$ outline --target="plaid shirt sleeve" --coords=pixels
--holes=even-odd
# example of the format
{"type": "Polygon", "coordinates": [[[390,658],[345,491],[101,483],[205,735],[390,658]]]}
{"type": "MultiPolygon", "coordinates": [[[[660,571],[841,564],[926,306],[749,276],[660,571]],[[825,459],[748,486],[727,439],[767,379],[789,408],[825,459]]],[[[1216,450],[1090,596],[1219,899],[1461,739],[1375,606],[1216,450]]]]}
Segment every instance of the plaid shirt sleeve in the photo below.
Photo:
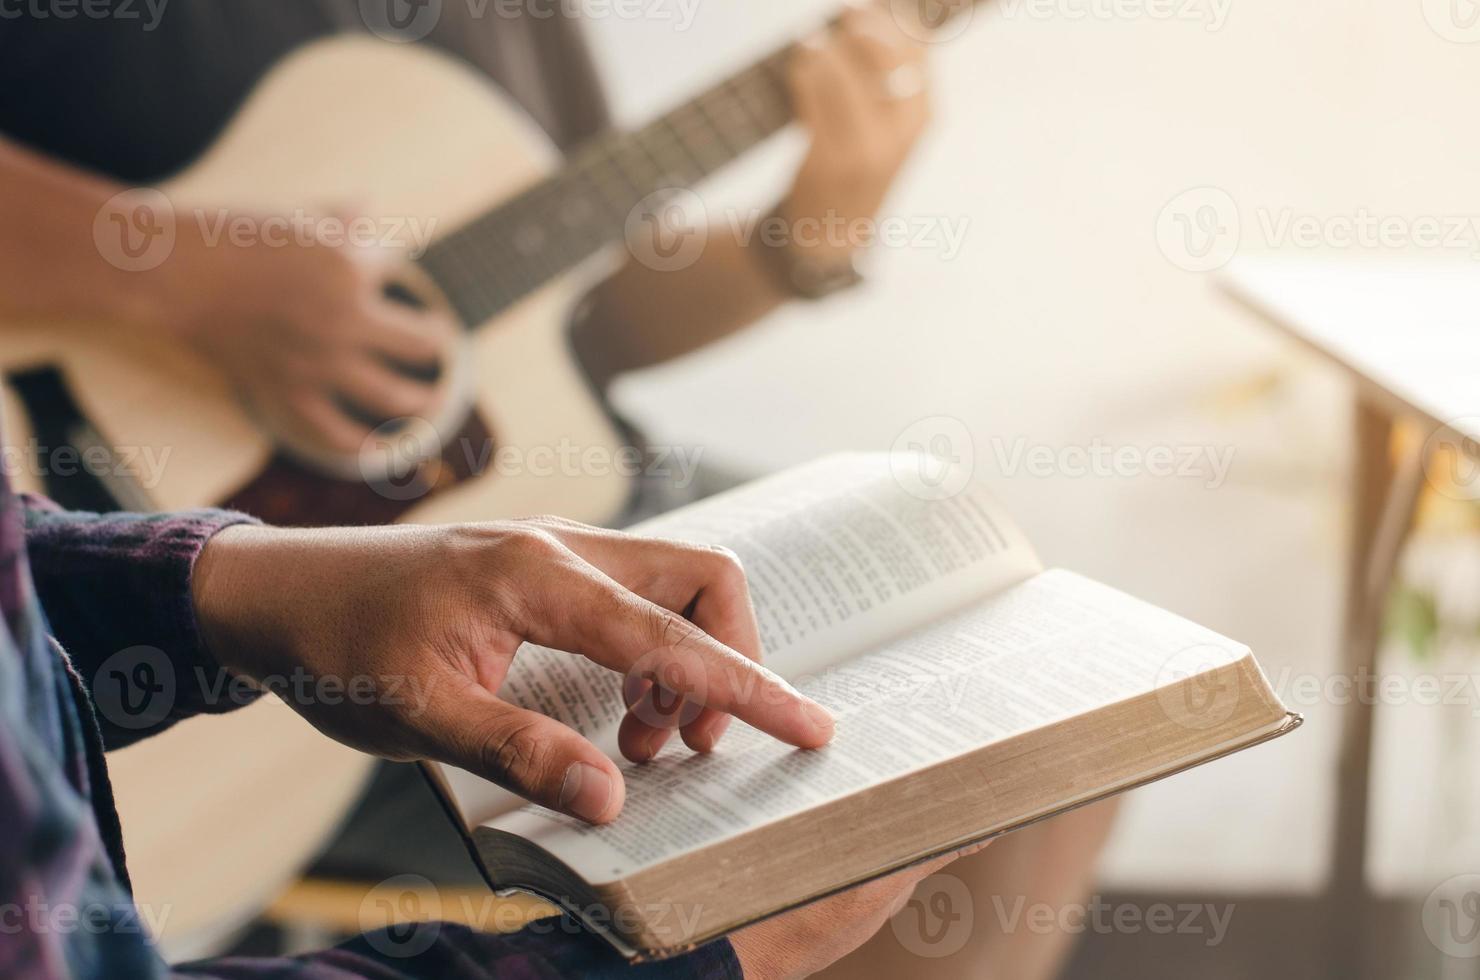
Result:
{"type": "Polygon", "coordinates": [[[241,514],[211,510],[158,515],[67,513],[43,498],[20,494],[26,545],[36,592],[52,629],[93,699],[107,749],[121,748],[193,715],[223,713],[253,700],[257,693],[218,667],[203,646],[196,624],[190,582],[195,561],[209,539],[222,528],[255,521],[241,514]]]}
{"type": "MultiPolygon", "coordinates": [[[[64,514],[43,501],[16,499],[0,474],[0,662],[0,976],[10,980],[426,980],[743,980],[732,946],[725,940],[667,962],[631,967],[598,939],[564,919],[556,929],[537,923],[512,936],[485,935],[454,925],[435,923],[365,934],[333,949],[289,959],[226,958],[168,967],[150,938],[146,916],[131,900],[96,719],[120,737],[137,738],[153,729],[110,721],[108,706],[96,704],[97,688],[106,686],[118,645],[150,643],[163,660],[134,663],[164,671],[215,670],[196,636],[189,600],[189,569],[211,534],[244,518],[214,511],[160,518],[64,514]],[[70,658],[49,635],[26,562],[26,547],[34,549],[37,587],[55,611],[56,630],[75,652],[70,658]]],[[[210,708],[195,691],[176,700],[165,721],[210,708]]],[[[118,671],[127,679],[142,675],[133,669],[118,671]]]]}

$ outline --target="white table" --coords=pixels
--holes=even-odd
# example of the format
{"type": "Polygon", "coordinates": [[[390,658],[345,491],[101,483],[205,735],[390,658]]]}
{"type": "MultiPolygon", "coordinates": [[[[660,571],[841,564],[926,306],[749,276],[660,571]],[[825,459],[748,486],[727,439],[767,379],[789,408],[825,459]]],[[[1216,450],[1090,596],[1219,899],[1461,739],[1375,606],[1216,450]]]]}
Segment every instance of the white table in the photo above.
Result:
{"type": "MultiPolygon", "coordinates": [[[[1228,292],[1280,330],[1343,369],[1355,383],[1352,541],[1348,559],[1342,670],[1351,676],[1376,674],[1383,613],[1398,557],[1412,527],[1415,508],[1436,456],[1454,463],[1433,486],[1451,495],[1480,500],[1480,265],[1358,262],[1304,259],[1249,259],[1229,267],[1222,280],[1228,292]],[[1395,451],[1394,434],[1401,425],[1417,427],[1419,436],[1395,451]]],[[[1342,736],[1329,889],[1331,975],[1358,978],[1367,964],[1369,796],[1375,706],[1358,697],[1347,710],[1342,736]]]]}

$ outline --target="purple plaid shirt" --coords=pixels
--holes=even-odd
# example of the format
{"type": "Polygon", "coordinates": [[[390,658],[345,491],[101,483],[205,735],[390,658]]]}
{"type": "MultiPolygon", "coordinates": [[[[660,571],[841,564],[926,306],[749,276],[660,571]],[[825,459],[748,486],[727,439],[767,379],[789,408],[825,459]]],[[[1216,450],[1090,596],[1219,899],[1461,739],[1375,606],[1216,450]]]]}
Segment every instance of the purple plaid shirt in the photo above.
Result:
{"type": "Polygon", "coordinates": [[[719,942],[671,962],[633,967],[571,923],[502,937],[444,924],[420,929],[411,940],[394,930],[364,935],[331,950],[295,958],[210,960],[172,967],[162,961],[130,897],[121,836],[103,753],[208,710],[222,673],[204,650],[197,633],[189,585],[193,563],[213,533],[247,518],[213,510],[161,516],[66,514],[47,501],[16,496],[0,474],[0,648],[0,976],[9,980],[72,977],[100,980],[173,977],[308,980],[437,978],[441,980],[551,980],[564,977],[740,980],[741,969],[728,942],[719,942]],[[165,676],[179,680],[166,709],[150,714],[151,693],[165,676]]]}

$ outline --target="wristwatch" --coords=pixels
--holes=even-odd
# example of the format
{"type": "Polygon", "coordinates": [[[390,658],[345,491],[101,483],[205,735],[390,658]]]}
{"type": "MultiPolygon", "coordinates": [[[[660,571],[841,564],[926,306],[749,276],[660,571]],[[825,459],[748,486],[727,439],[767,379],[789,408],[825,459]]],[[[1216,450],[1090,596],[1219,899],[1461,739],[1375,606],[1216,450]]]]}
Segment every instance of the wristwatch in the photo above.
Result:
{"type": "Polygon", "coordinates": [[[859,265],[856,251],[849,252],[845,258],[829,260],[814,259],[793,246],[790,242],[770,243],[761,240],[760,247],[774,276],[783,289],[802,300],[817,301],[861,284],[865,278],[859,265]]]}

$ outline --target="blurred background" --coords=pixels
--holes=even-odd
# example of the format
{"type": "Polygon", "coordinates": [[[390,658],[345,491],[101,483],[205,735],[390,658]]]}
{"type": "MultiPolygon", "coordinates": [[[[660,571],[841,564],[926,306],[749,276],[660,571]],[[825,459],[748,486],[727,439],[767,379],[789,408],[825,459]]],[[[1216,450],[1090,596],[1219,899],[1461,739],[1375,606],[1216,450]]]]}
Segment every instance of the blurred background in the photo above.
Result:
{"type": "MultiPolygon", "coordinates": [[[[715,489],[839,449],[879,449],[944,437],[992,483],[1051,565],[1071,566],[1249,643],[1306,727],[1299,735],[1131,796],[1105,859],[1099,893],[1113,907],[1208,906],[1227,913],[1227,930],[1086,929],[1071,977],[1325,976],[1328,869],[1341,706],[1322,693],[1338,666],[1350,491],[1351,386],[1333,368],[1280,336],[1219,288],[1221,259],[1278,255],[1362,263],[1445,263],[1479,271],[1480,234],[1452,244],[1305,242],[1288,233],[1291,223],[1480,218],[1480,133],[1470,104],[1480,87],[1480,12],[1467,0],[1018,0],[982,6],[954,39],[933,51],[937,123],[883,212],[918,233],[910,245],[876,248],[867,286],[818,306],[792,306],[743,336],[670,366],[621,380],[615,400],[657,443],[702,449],[703,481],[715,489]],[[1101,446],[1170,451],[1190,466],[1174,476],[1037,472],[1023,461],[1038,446],[1062,454],[1101,446]]],[[[1384,976],[1476,977],[1477,961],[1447,954],[1424,930],[1424,908],[1442,882],[1480,870],[1475,764],[1480,703],[1472,691],[1455,703],[1431,706],[1398,696],[1377,713],[1370,869],[1384,976]]],[[[824,18],[832,5],[811,0],[696,0],[690,20],[593,16],[588,27],[622,122],[636,124],[824,18]]],[[[1471,504],[1434,500],[1402,564],[1401,611],[1384,645],[1384,667],[1400,676],[1471,675],[1480,637],[1458,584],[1480,585],[1480,526],[1471,504]]],[[[773,201],[795,164],[801,142],[788,134],[701,191],[711,216],[773,201]]],[[[305,945],[328,927],[281,901],[269,919],[305,945]]],[[[165,927],[167,943],[198,953],[202,938],[165,927]]]]}
{"type": "MultiPolygon", "coordinates": [[[[1480,68],[1480,34],[1464,31],[1465,1],[1184,0],[1168,3],[1021,2],[980,7],[963,35],[933,51],[938,121],[885,213],[968,222],[958,255],[937,235],[931,246],[878,250],[872,283],[819,309],[791,308],[757,331],[672,367],[626,380],[617,401],[661,441],[705,446],[705,462],[721,476],[752,476],[840,448],[889,449],[910,427],[968,432],[975,457],[1046,560],[1100,577],[1251,644],[1290,706],[1309,718],[1298,736],[1131,796],[1104,862],[1101,891],[1135,903],[1210,901],[1234,907],[1227,936],[1086,935],[1075,977],[1320,976],[1321,896],[1327,870],[1340,707],[1300,693],[1336,671],[1349,500],[1350,385],[1238,306],[1157,233],[1186,191],[1211,188],[1235,202],[1239,224],[1219,244],[1243,256],[1314,254],[1278,233],[1286,220],[1480,216],[1480,129],[1466,123],[1480,68]],[[1090,448],[1096,444],[1233,453],[1226,479],[1034,475],[1013,460],[1021,447],[1090,448]]],[[[1422,904],[1441,881],[1480,868],[1475,825],[1476,698],[1454,705],[1385,704],[1378,714],[1371,858],[1372,883],[1391,906],[1381,947],[1393,956],[1378,976],[1476,976],[1474,964],[1441,955],[1420,926],[1422,904]]],[[[723,64],[735,64],[817,17],[827,4],[752,0],[744,4],[705,2],[687,33],[636,21],[594,23],[600,52],[623,118],[640,121],[723,64]]],[[[1442,527],[1417,537],[1406,562],[1420,582],[1475,581],[1474,522],[1450,509],[1442,527]]],[[[711,209],[768,201],[778,191],[798,148],[784,141],[704,195],[711,209]]],[[[1316,254],[1360,263],[1476,263],[1475,237],[1462,248],[1323,247],[1316,254]]],[[[1473,671],[1474,630],[1439,652],[1395,633],[1384,654],[1392,671],[1435,673],[1434,657],[1457,658],[1450,670],[1473,671]]]]}

